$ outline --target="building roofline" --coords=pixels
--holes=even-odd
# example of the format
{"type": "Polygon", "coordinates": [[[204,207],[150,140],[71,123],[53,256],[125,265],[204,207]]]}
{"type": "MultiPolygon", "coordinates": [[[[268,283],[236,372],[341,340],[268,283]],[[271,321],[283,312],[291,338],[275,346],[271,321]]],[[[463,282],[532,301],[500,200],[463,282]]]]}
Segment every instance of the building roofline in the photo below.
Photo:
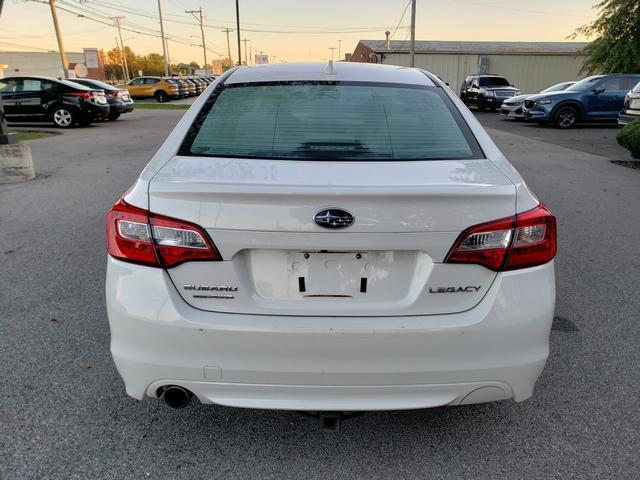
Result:
{"type": "MultiPolygon", "coordinates": [[[[579,42],[514,42],[466,41],[423,41],[415,41],[415,50],[417,54],[505,54],[572,55],[577,55],[589,43],[579,42]]],[[[358,42],[376,53],[409,53],[409,41],[390,41],[391,48],[386,48],[386,40],[361,40],[358,42]]]]}

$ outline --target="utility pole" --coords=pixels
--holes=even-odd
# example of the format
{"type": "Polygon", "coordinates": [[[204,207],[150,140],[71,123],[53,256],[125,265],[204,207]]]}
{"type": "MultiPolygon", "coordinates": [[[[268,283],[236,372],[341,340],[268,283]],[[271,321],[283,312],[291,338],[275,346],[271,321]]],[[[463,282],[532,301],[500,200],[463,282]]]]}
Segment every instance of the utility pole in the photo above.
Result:
{"type": "Polygon", "coordinates": [[[338,40],[338,61],[340,61],[342,59],[341,54],[341,44],[342,40],[338,40]]]}
{"type": "MultiPolygon", "coordinates": [[[[2,99],[0,97],[0,145],[12,144],[18,142],[18,138],[16,133],[8,133],[7,128],[2,99]]],[[[0,0],[0,15],[2,10],[3,4],[3,0],[0,0]]]]}
{"type": "Polygon", "coordinates": [[[161,5],[161,0],[157,0],[159,16],[160,27],[163,51],[164,75],[168,78],[169,74],[167,47],[165,41],[164,29],[163,24],[161,5]]]}
{"type": "Polygon", "coordinates": [[[229,64],[230,68],[233,64],[231,55],[230,44],[229,33],[234,30],[227,28],[223,30],[222,31],[222,32],[226,32],[227,40],[228,52],[229,64]]]}
{"type": "Polygon", "coordinates": [[[125,66],[123,52],[118,41],[118,37],[116,35],[115,39],[118,51],[120,52],[120,58],[122,70],[123,78],[125,83],[128,81],[127,78],[125,70],[125,66]]]}
{"type": "Polygon", "coordinates": [[[249,57],[251,59],[251,63],[254,63],[254,58],[252,48],[252,46],[250,46],[249,57]]]}
{"type": "Polygon", "coordinates": [[[278,58],[274,55],[273,57],[272,55],[272,60],[273,58],[272,63],[276,64],[274,63],[276,63],[276,58],[278,58]]]}
{"type": "Polygon", "coordinates": [[[125,82],[128,82],[130,78],[129,73],[126,57],[126,54],[122,36],[121,31],[120,19],[125,18],[121,16],[115,16],[114,19],[116,23],[116,26],[118,30],[118,34],[120,39],[121,52],[122,56],[123,67],[123,71],[125,82]]]}
{"type": "Polygon", "coordinates": [[[65,79],[69,77],[68,62],[64,48],[57,16],[57,13],[55,4],[55,0],[49,0],[50,7],[59,49],[64,75],[65,79]]]}
{"type": "Polygon", "coordinates": [[[411,20],[410,55],[410,66],[415,68],[415,29],[416,7],[416,0],[412,0],[411,20]]]}
{"type": "Polygon", "coordinates": [[[203,25],[203,21],[202,6],[197,10],[184,11],[186,13],[190,13],[197,20],[199,19],[200,26],[202,39],[202,43],[204,59],[204,65],[203,67],[206,73],[207,69],[207,60],[206,47],[204,31],[203,25]],[[200,17],[196,17],[195,13],[198,13],[200,17]]]}
{"type": "Polygon", "coordinates": [[[245,64],[249,65],[249,58],[247,54],[247,42],[251,41],[245,38],[241,41],[244,43],[244,50],[245,60],[245,64]]]}
{"type": "Polygon", "coordinates": [[[236,8],[237,30],[237,36],[238,58],[238,65],[242,65],[241,56],[241,45],[240,30],[240,26],[239,5],[239,0],[236,0],[236,8]]]}
{"type": "Polygon", "coordinates": [[[329,47],[329,50],[331,50],[331,60],[333,63],[334,57],[334,53],[336,49],[336,47],[329,47]]]}
{"type": "MultiPolygon", "coordinates": [[[[167,37],[165,37],[166,50],[167,64],[168,70],[170,74],[171,71],[171,64],[169,48],[169,38],[167,37]]],[[[165,76],[169,76],[168,72],[165,76]]]]}

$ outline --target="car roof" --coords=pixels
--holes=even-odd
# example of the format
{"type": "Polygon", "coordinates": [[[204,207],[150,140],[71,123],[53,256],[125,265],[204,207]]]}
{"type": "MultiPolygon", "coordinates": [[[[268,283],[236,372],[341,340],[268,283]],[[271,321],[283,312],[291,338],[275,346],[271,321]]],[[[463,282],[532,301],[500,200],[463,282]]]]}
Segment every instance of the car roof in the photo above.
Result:
{"type": "Polygon", "coordinates": [[[270,64],[237,67],[223,83],[230,84],[289,81],[358,81],[435,86],[434,82],[420,70],[411,68],[398,66],[349,62],[334,62],[331,69],[329,62],[311,62],[305,63],[270,64]]]}
{"type": "Polygon", "coordinates": [[[10,75],[12,76],[7,76],[3,77],[3,80],[12,79],[26,78],[31,79],[43,80],[56,82],[60,82],[61,80],[57,78],[53,77],[46,76],[30,75],[10,75]]]}
{"type": "Polygon", "coordinates": [[[60,79],[53,77],[33,75],[14,75],[2,78],[1,80],[22,79],[29,79],[42,80],[62,84],[74,88],[78,87],[83,90],[91,90],[90,88],[67,79],[60,79]]]}
{"type": "Polygon", "coordinates": [[[107,88],[110,90],[121,90],[116,87],[108,84],[99,80],[87,78],[67,78],[66,80],[74,83],[78,83],[83,86],[83,81],[103,89],[107,88]]]}

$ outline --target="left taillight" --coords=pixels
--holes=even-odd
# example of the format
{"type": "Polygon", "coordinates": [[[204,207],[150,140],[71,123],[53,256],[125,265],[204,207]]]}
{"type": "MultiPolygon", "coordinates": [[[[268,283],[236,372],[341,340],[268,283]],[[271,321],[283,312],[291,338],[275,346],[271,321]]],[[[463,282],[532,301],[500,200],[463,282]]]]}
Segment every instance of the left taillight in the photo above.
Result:
{"type": "Polygon", "coordinates": [[[222,260],[220,254],[204,229],[194,224],[180,220],[151,213],[146,210],[128,204],[121,198],[115,204],[109,212],[107,218],[107,250],[110,255],[120,260],[160,268],[170,268],[188,261],[217,261],[222,260]]]}
{"type": "Polygon", "coordinates": [[[520,269],[540,265],[548,262],[554,258],[556,253],[556,218],[544,205],[540,204],[534,209],[520,213],[514,216],[485,223],[468,228],[461,234],[445,259],[445,263],[456,263],[479,264],[496,271],[503,271],[520,269]]]}

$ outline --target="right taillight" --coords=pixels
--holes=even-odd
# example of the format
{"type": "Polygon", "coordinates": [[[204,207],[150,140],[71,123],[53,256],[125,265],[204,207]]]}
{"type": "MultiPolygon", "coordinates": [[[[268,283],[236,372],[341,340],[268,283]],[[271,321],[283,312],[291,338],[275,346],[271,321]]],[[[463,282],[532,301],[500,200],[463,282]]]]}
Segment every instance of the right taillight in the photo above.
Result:
{"type": "Polygon", "coordinates": [[[187,261],[213,261],[222,260],[220,254],[204,229],[194,224],[180,220],[151,213],[146,210],[128,204],[121,197],[109,212],[107,218],[107,250],[110,255],[120,260],[150,266],[164,268],[171,268],[187,261]]]}
{"type": "Polygon", "coordinates": [[[479,264],[496,271],[512,270],[530,267],[546,263],[553,259],[556,253],[556,218],[544,205],[540,204],[535,208],[511,217],[485,223],[468,228],[461,234],[445,259],[445,263],[456,263],[479,264]]]}

